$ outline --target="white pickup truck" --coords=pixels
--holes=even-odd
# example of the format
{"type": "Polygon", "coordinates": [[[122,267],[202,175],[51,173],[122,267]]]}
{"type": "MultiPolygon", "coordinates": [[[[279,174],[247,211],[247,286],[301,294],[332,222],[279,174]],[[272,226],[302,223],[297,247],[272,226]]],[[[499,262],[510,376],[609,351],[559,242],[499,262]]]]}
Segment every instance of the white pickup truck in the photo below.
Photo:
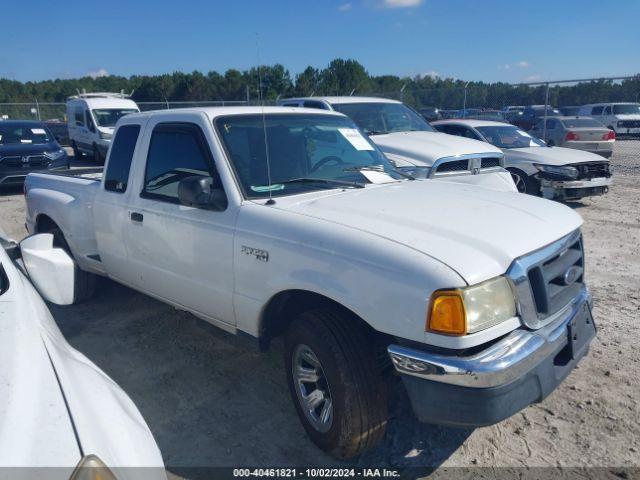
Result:
{"type": "Polygon", "coordinates": [[[321,448],[340,458],[352,457],[375,445],[383,437],[387,420],[387,387],[394,371],[402,378],[418,419],[427,422],[464,426],[493,424],[546,397],[566,377],[586,351],[595,334],[588,291],[584,281],[581,218],[567,206],[538,198],[447,181],[413,180],[400,173],[350,119],[339,113],[312,109],[235,107],[171,110],[128,115],[119,120],[103,174],[31,174],[26,178],[27,226],[30,232],[53,232],[58,245],[68,249],[77,262],[78,301],[90,296],[93,275],[103,275],[187,311],[228,331],[256,338],[263,349],[277,336],[284,335],[285,367],[292,398],[308,435],[321,448]]]}

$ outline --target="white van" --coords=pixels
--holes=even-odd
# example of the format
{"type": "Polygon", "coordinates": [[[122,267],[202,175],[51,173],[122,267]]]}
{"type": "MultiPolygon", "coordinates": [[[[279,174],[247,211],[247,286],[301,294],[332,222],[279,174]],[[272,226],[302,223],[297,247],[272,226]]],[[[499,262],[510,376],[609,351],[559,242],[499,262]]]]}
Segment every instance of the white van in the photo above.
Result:
{"type": "Polygon", "coordinates": [[[69,138],[76,159],[85,154],[91,155],[99,164],[103,163],[110,144],[116,122],[123,116],[131,113],[135,113],[140,111],[136,103],[123,93],[82,93],[68,98],[66,104],[69,138]]]}
{"type": "Polygon", "coordinates": [[[634,103],[615,102],[613,103],[603,103],[584,105],[579,112],[579,116],[590,116],[599,121],[606,127],[615,131],[616,135],[636,135],[640,134],[640,104],[634,103]]]}

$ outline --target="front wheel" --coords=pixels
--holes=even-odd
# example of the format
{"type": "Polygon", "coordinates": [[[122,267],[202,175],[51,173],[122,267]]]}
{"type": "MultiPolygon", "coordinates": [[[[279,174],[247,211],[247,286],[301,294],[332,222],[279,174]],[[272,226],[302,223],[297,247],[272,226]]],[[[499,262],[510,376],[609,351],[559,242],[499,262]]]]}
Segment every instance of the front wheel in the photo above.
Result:
{"type": "Polygon", "coordinates": [[[94,161],[100,165],[104,164],[104,159],[101,154],[99,149],[95,143],[93,146],[93,157],[94,161]]]}
{"type": "Polygon", "coordinates": [[[72,141],[71,145],[73,152],[74,157],[77,161],[82,155],[82,152],[79,150],[75,141],[72,141]]]}
{"type": "Polygon", "coordinates": [[[300,314],[293,322],[286,333],[284,359],[290,393],[300,419],[311,440],[321,449],[340,459],[351,458],[375,446],[384,436],[388,415],[387,388],[376,361],[371,339],[366,334],[346,313],[332,309],[319,309],[300,314]]]}
{"type": "Polygon", "coordinates": [[[538,195],[539,193],[539,187],[536,180],[531,177],[524,172],[520,170],[516,169],[508,169],[510,173],[518,192],[527,194],[538,195]]]}

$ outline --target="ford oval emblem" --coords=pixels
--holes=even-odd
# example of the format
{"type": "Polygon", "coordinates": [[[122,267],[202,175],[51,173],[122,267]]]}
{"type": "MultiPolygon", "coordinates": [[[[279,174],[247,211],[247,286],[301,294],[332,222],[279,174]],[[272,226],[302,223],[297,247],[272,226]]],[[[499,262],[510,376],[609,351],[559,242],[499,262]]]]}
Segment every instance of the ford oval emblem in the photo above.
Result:
{"type": "Polygon", "coordinates": [[[563,277],[563,280],[565,285],[570,285],[576,282],[580,274],[580,268],[576,266],[571,266],[565,273],[563,277]]]}

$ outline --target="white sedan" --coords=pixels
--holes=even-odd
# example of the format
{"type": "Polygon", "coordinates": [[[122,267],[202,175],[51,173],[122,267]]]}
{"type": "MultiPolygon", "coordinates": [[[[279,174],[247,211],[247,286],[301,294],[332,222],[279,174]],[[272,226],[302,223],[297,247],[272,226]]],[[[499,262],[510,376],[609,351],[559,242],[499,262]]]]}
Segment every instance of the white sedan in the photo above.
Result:
{"type": "Polygon", "coordinates": [[[161,454],[150,430],[133,402],[121,388],[94,364],[68,344],[58,328],[41,296],[54,303],[67,304],[73,300],[74,264],[62,249],[53,248],[53,236],[49,234],[28,237],[19,245],[5,238],[4,232],[0,230],[0,370],[0,467],[32,467],[27,471],[35,475],[33,468],[57,467],[55,478],[101,478],[105,480],[137,478],[166,478],[161,454]],[[28,272],[31,281],[23,274],[22,269],[28,272]]]}
{"type": "Polygon", "coordinates": [[[520,192],[537,195],[556,200],[574,200],[589,196],[606,194],[611,183],[611,171],[609,161],[594,153],[566,148],[549,146],[539,139],[513,125],[492,121],[459,119],[433,122],[432,126],[444,133],[485,141],[501,149],[505,154],[504,166],[511,174],[516,186],[520,192]]]}

